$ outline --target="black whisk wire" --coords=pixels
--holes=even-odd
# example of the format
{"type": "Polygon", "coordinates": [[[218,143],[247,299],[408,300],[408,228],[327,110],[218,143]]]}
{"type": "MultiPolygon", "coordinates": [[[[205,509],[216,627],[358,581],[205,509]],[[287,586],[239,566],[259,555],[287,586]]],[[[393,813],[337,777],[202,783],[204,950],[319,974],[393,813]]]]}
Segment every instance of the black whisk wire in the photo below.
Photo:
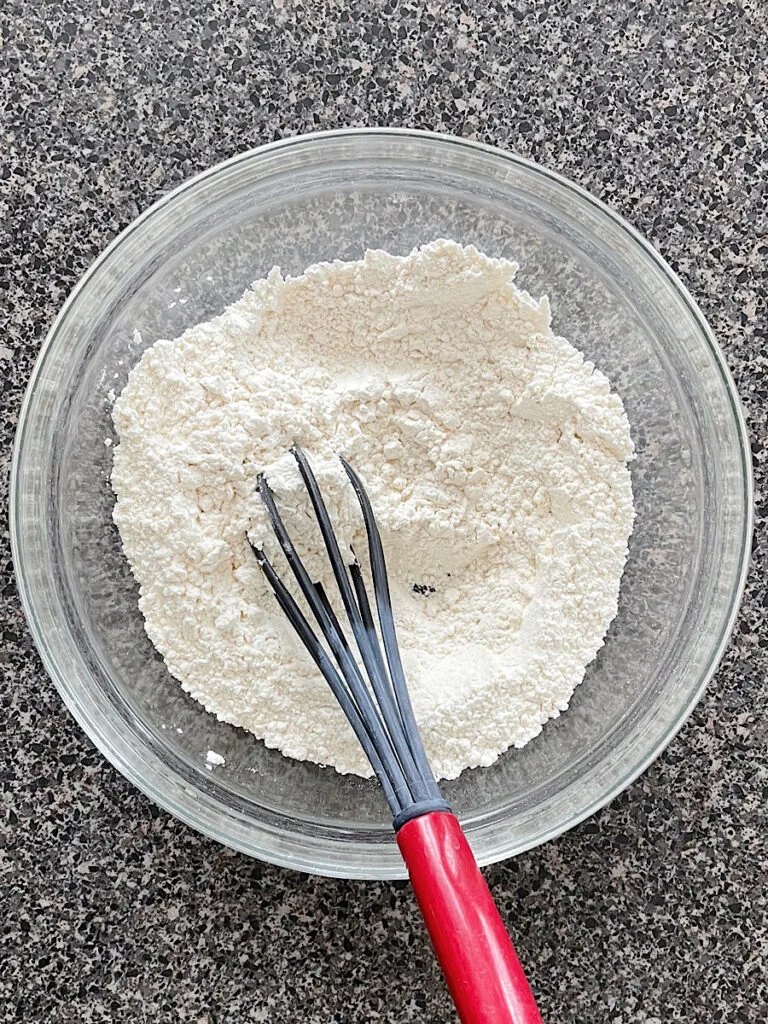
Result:
{"type": "Polygon", "coordinates": [[[381,539],[369,498],[358,475],[342,456],[341,461],[356,493],[367,534],[372,580],[382,636],[394,691],[408,743],[422,775],[434,779],[426,754],[413,711],[399,650],[392,608],[388,577],[381,539]]]}
{"type": "Polygon", "coordinates": [[[258,489],[271,525],[297,583],[336,662],[335,667],[321,641],[261,548],[254,547],[255,556],[282,610],[330,686],[381,783],[397,827],[426,810],[449,810],[435,782],[415,721],[398,648],[383,549],[370,502],[359,477],[345,459],[341,460],[357,497],[366,530],[375,603],[384,648],[382,652],[359,561],[352,551],[349,566],[344,560],[319,487],[306,455],[297,445],[291,448],[314,510],[339,591],[370,686],[366,682],[337,617],[321,584],[313,581],[294,547],[276,504],[274,495],[263,475],[258,478],[258,489]]]}
{"type": "Polygon", "coordinates": [[[322,673],[351,725],[362,747],[383,787],[388,802],[392,807],[397,806],[401,811],[407,800],[404,780],[396,792],[391,781],[393,772],[385,770],[372,737],[355,702],[351,699],[344,681],[335,668],[295,600],[280,579],[263,550],[254,546],[253,549],[258,563],[270,585],[280,606],[322,673]]]}
{"type": "MultiPolygon", "coordinates": [[[[271,525],[300,588],[336,660],[341,672],[339,679],[349,700],[340,704],[370,760],[369,747],[375,749],[382,769],[389,781],[399,810],[411,801],[412,795],[403,771],[391,749],[388,736],[336,616],[324,592],[322,597],[297,553],[275,504],[274,496],[266,480],[261,475],[258,479],[259,492],[271,525]],[[347,708],[350,703],[358,714],[350,718],[347,708]],[[358,729],[358,720],[362,727],[362,733],[358,729]]],[[[289,620],[328,682],[336,697],[336,678],[332,683],[327,670],[330,661],[320,663],[316,652],[325,650],[304,616],[302,628],[297,630],[296,614],[288,614],[289,620]]],[[[284,611],[290,597],[297,613],[301,611],[262,550],[257,552],[257,560],[284,611]],[[281,593],[275,588],[278,583],[281,593]]]]}
{"type": "MultiPolygon", "coordinates": [[[[291,450],[296,460],[316,516],[329,559],[356,642],[396,753],[411,789],[414,800],[429,799],[430,794],[411,751],[390,680],[387,678],[375,630],[366,629],[361,609],[358,604],[319,486],[304,452],[295,445],[291,450]]],[[[367,602],[370,620],[370,606],[367,602]]]]}

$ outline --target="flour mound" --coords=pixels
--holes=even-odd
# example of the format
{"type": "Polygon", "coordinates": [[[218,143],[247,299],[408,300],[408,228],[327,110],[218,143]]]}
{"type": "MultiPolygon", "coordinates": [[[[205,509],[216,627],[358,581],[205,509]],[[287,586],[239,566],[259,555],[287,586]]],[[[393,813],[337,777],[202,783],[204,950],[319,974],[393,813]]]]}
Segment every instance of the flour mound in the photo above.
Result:
{"type": "Polygon", "coordinates": [[[343,541],[364,550],[359,511],[336,455],[343,454],[360,473],[372,500],[387,556],[397,627],[414,707],[436,775],[454,779],[464,768],[490,764],[511,745],[523,746],[566,707],[613,619],[633,520],[630,428],[621,402],[604,375],[551,329],[549,304],[515,288],[516,264],[439,240],[402,257],[370,250],[361,261],[313,265],[299,278],[283,278],[276,268],[219,317],[146,349],[112,411],[120,442],[114,452],[115,521],[136,579],[147,633],[182,686],[218,718],[249,730],[287,755],[367,776],[371,771],[324,680],[282,616],[259,571],[246,536],[270,544],[256,487],[257,473],[265,472],[309,569],[335,590],[289,447],[298,442],[308,453],[343,541]]]}

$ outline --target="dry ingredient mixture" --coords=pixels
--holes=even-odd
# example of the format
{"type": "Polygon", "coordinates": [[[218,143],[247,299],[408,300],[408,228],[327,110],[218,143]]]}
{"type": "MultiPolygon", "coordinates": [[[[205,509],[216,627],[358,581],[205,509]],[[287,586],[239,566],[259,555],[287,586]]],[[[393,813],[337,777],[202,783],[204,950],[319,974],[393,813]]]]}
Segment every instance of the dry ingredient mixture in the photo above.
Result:
{"type": "Polygon", "coordinates": [[[436,774],[451,779],[468,767],[491,764],[509,745],[523,746],[566,707],[613,619],[633,520],[630,428],[620,399],[604,376],[551,327],[549,304],[514,287],[516,265],[442,239],[401,257],[370,250],[361,261],[313,265],[301,277],[284,279],[276,268],[219,317],[147,349],[113,408],[119,443],[114,453],[115,520],[140,590],[147,633],[182,686],[218,718],[249,730],[285,754],[368,776],[371,772],[327,685],[287,624],[262,578],[245,533],[262,542],[269,535],[254,484],[264,470],[308,567],[335,589],[289,446],[297,441],[309,454],[338,530],[364,551],[360,512],[335,455],[342,452],[359,471],[370,494],[387,554],[399,637],[416,715],[436,774]]]}

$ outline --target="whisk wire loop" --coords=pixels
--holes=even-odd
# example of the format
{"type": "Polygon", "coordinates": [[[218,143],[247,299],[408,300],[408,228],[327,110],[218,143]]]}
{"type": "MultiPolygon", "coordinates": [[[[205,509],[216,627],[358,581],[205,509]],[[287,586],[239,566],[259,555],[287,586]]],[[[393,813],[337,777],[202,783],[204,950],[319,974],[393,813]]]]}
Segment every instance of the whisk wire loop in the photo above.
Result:
{"type": "MultiPolygon", "coordinates": [[[[318,484],[305,453],[294,445],[291,450],[295,458],[313,507],[331,565],[354,636],[392,742],[415,800],[427,799],[431,795],[411,751],[398,704],[395,699],[392,685],[386,674],[375,628],[367,629],[343,558],[318,484]]],[[[369,620],[372,626],[372,617],[369,613],[369,620]]]]}
{"type": "MultiPolygon", "coordinates": [[[[341,672],[340,681],[351,703],[357,710],[365,732],[376,749],[380,766],[389,780],[399,810],[412,801],[413,797],[386,730],[335,614],[325,593],[321,596],[292,542],[276,505],[273,493],[263,476],[258,477],[259,494],[267,512],[269,521],[302,593],[308,604],[335,658],[341,672]]],[[[281,607],[285,612],[288,597],[302,617],[306,629],[297,629],[295,615],[288,615],[289,620],[332,688],[325,661],[321,666],[315,655],[315,650],[326,650],[262,550],[254,548],[258,562],[281,607]],[[276,585],[281,589],[279,596],[276,585]]],[[[356,732],[354,720],[349,718],[346,706],[342,703],[342,709],[356,732]]],[[[372,762],[372,767],[377,770],[376,764],[372,762]]],[[[327,664],[334,667],[328,658],[327,664]]]]}
{"type": "Polygon", "coordinates": [[[422,738],[415,719],[400,655],[393,615],[386,564],[380,535],[369,498],[357,473],[342,456],[341,462],[357,496],[367,534],[372,580],[382,636],[395,695],[409,746],[422,776],[432,781],[432,786],[427,798],[432,798],[440,795],[423,746],[422,738]]]}
{"type": "Polygon", "coordinates": [[[374,597],[384,651],[381,646],[360,563],[352,550],[349,565],[345,562],[318,484],[305,453],[297,445],[291,448],[313,508],[367,679],[367,683],[323,585],[312,580],[289,535],[268,482],[262,474],[257,479],[259,493],[272,528],[288,564],[337,665],[330,658],[325,647],[261,547],[252,546],[257,560],[283,612],[330,686],[383,787],[397,827],[414,816],[429,810],[449,810],[435,782],[415,721],[396,638],[387,573],[380,536],[369,499],[358,476],[345,459],[340,460],[357,496],[366,530],[374,597]]]}
{"type": "Polygon", "coordinates": [[[328,683],[381,783],[389,805],[402,808],[409,802],[404,778],[397,790],[391,780],[395,777],[391,765],[389,771],[385,771],[384,766],[377,750],[374,739],[357,704],[348,689],[344,679],[340,676],[298,605],[279,577],[263,550],[254,545],[253,549],[258,563],[270,585],[281,608],[328,683]]]}

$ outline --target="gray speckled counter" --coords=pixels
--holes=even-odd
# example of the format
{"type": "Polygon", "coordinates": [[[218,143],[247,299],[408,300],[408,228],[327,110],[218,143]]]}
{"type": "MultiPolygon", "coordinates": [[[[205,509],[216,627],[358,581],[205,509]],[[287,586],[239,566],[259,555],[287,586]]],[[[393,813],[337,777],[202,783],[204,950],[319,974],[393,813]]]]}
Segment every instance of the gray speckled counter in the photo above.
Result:
{"type": "MultiPolygon", "coordinates": [[[[0,350],[2,501],[6,499],[11,440],[30,367],[57,308],[96,254],[142,209],[185,177],[241,150],[283,135],[336,126],[380,124],[440,129],[510,148],[563,172],[612,205],[648,236],[683,277],[717,332],[743,397],[753,439],[758,492],[755,565],[736,633],[710,691],[666,754],[611,806],[558,841],[487,872],[550,1023],[764,1022],[768,1017],[766,906],[768,859],[766,808],[768,629],[765,618],[768,373],[766,306],[768,295],[768,102],[763,15],[756,2],[523,2],[437,3],[320,3],[147,0],[59,0],[40,9],[29,0],[7,0],[0,9],[0,156],[2,331],[0,350]]],[[[227,851],[159,811],[117,774],[76,727],[40,665],[15,596],[7,532],[0,539],[2,621],[0,752],[0,1022],[184,1022],[203,1024],[451,1021],[452,1014],[407,886],[329,881],[281,871],[227,851]]]]}

